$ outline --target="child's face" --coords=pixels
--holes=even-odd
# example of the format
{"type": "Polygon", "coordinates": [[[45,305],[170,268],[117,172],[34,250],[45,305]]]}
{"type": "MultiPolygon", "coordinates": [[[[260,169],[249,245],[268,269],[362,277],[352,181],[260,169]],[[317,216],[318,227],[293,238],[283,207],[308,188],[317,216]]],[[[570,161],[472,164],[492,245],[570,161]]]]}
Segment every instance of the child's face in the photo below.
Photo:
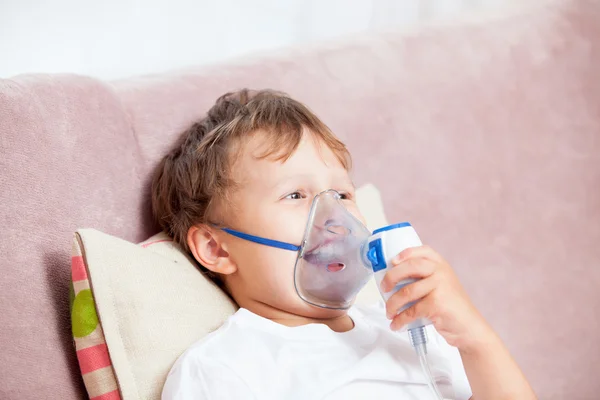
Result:
{"type": "MultiPolygon", "coordinates": [[[[231,228],[254,235],[290,243],[301,244],[311,204],[315,195],[327,189],[334,189],[347,198],[344,203],[349,211],[364,222],[355,204],[355,190],[347,171],[329,148],[309,133],[305,133],[298,148],[287,161],[283,162],[256,158],[264,149],[264,135],[257,133],[245,147],[240,158],[235,161],[233,174],[238,186],[231,195],[232,216],[225,216],[225,223],[231,228]]],[[[300,299],[294,290],[293,273],[297,252],[278,249],[227,236],[223,238],[232,263],[237,267],[236,272],[225,277],[234,298],[243,308],[257,302],[281,310],[308,317],[321,318],[340,314],[339,311],[324,310],[307,304],[300,299]]]]}

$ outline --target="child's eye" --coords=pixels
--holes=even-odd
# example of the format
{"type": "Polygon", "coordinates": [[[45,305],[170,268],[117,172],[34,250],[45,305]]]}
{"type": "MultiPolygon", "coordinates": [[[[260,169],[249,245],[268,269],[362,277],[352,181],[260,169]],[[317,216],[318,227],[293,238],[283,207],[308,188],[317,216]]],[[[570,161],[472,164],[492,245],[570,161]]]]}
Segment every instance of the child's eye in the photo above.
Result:
{"type": "Polygon", "coordinates": [[[353,197],[348,193],[346,192],[339,192],[340,196],[341,199],[344,200],[349,200],[353,197]]]}
{"type": "Polygon", "coordinates": [[[297,191],[292,193],[291,193],[286,196],[285,199],[298,200],[303,199],[305,196],[301,193],[297,191]]]}

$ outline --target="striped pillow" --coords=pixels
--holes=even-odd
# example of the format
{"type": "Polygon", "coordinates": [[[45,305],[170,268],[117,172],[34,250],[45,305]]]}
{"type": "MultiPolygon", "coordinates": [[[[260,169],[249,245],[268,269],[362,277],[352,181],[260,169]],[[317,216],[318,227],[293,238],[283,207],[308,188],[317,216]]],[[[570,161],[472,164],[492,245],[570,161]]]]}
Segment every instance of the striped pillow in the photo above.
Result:
{"type": "Polygon", "coordinates": [[[76,235],[72,248],[71,312],[72,329],[77,356],[86,389],[91,400],[121,400],[116,378],[112,366],[102,327],[99,322],[88,276],[88,272],[82,254],[82,248],[76,235]]]}
{"type": "Polygon", "coordinates": [[[227,295],[200,273],[185,253],[163,232],[137,245],[92,229],[80,229],[75,234],[72,257],[72,331],[81,371],[89,397],[93,400],[115,400],[160,399],[163,384],[169,370],[179,355],[193,343],[220,326],[237,308],[227,295]]]}

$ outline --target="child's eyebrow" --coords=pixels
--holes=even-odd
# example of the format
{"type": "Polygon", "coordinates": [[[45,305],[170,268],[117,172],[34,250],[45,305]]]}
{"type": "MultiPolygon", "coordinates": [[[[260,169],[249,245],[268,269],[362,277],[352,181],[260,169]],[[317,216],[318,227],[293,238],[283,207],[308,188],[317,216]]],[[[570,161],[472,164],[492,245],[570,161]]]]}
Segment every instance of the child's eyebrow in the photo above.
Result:
{"type": "Polygon", "coordinates": [[[280,179],[273,184],[271,188],[273,189],[277,189],[283,186],[287,186],[291,183],[298,184],[304,183],[311,180],[311,176],[307,174],[297,174],[295,175],[287,176],[280,179]]]}
{"type": "MultiPolygon", "coordinates": [[[[314,182],[314,176],[307,174],[298,174],[289,176],[282,178],[276,182],[271,188],[273,189],[277,189],[283,186],[291,185],[291,183],[300,185],[314,182]]],[[[332,183],[335,187],[336,184],[341,184],[350,186],[353,190],[357,188],[351,178],[346,174],[337,174],[332,178],[332,183]]]]}
{"type": "MultiPolygon", "coordinates": [[[[334,186],[341,186],[345,188],[350,188],[351,190],[349,191],[355,191],[356,187],[354,183],[351,179],[347,178],[342,178],[338,180],[337,179],[333,181],[334,186]]],[[[336,187],[332,187],[332,189],[336,189],[336,187]]]]}
{"type": "Polygon", "coordinates": [[[349,185],[354,189],[356,189],[356,186],[353,181],[350,177],[345,177],[344,176],[343,181],[349,185]]]}

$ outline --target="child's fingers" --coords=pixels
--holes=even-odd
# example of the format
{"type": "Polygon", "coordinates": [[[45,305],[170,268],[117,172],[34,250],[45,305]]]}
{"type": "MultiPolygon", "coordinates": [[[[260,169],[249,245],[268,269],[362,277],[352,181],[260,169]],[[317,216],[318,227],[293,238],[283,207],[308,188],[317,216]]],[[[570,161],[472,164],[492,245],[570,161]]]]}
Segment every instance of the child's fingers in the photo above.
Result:
{"type": "Polygon", "coordinates": [[[428,259],[420,258],[411,258],[389,269],[382,280],[380,285],[382,292],[389,292],[401,281],[411,278],[419,279],[428,277],[436,271],[436,263],[428,259]]]}
{"type": "Polygon", "coordinates": [[[436,288],[437,284],[436,280],[431,277],[419,280],[403,287],[390,297],[386,303],[386,313],[388,318],[390,319],[394,317],[402,307],[409,303],[422,299],[430,293],[436,288]]]}
{"type": "Polygon", "coordinates": [[[394,317],[390,325],[391,329],[395,331],[400,329],[404,326],[414,321],[419,318],[424,318],[431,319],[427,313],[430,308],[430,303],[429,298],[425,298],[408,308],[394,317]]]}
{"type": "Polygon", "coordinates": [[[431,261],[442,262],[444,261],[442,257],[435,251],[429,246],[423,245],[424,246],[413,247],[407,248],[401,252],[395,257],[391,261],[392,265],[397,265],[409,259],[416,258],[425,258],[431,260],[431,261]]]}

